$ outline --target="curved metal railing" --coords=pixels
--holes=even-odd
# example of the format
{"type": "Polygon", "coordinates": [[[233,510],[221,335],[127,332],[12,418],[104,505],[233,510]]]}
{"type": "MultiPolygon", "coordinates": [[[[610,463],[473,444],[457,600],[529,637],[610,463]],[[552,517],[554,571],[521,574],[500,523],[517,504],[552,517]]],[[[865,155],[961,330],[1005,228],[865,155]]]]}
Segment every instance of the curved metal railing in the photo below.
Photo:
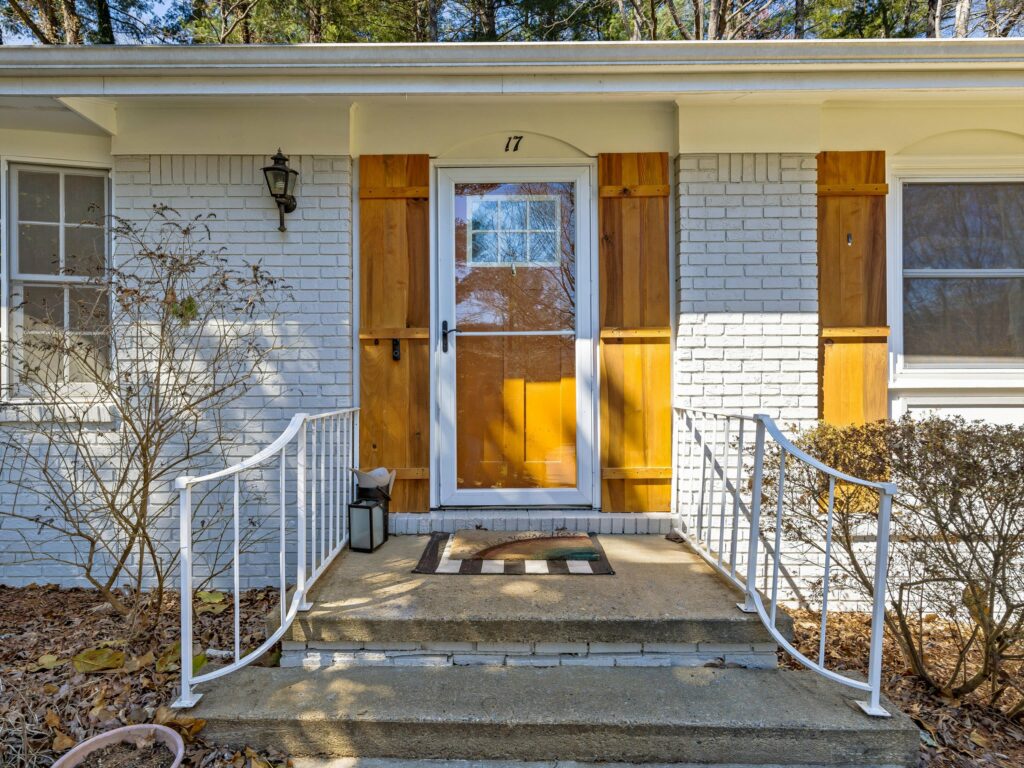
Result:
{"type": "Polygon", "coordinates": [[[358,465],[358,409],[350,408],[313,415],[296,414],[278,438],[251,457],[219,471],[198,477],[182,476],[174,483],[179,493],[180,576],[181,584],[181,692],[173,706],[183,708],[194,706],[201,697],[193,686],[222,677],[260,658],[282,638],[299,612],[309,609],[308,590],[347,543],[347,508],[353,492],[353,480],[350,470],[358,465]],[[233,647],[232,662],[202,675],[193,673],[193,603],[194,563],[193,540],[193,489],[208,487],[231,478],[232,521],[233,647]],[[240,525],[243,472],[259,469],[277,473],[279,627],[257,647],[242,654],[240,605],[242,542],[240,525]],[[289,542],[289,508],[294,512],[295,542],[289,542]],[[291,554],[294,560],[294,586],[288,587],[288,564],[291,554]]]}
{"type": "Polygon", "coordinates": [[[740,609],[757,614],[775,641],[798,662],[826,678],[869,695],[867,701],[858,702],[867,715],[889,717],[889,713],[880,705],[882,652],[891,505],[897,486],[853,477],[816,460],[789,440],[770,417],[761,413],[750,416],[676,406],[674,410],[676,435],[679,439],[673,503],[681,534],[710,565],[744,593],[740,609]],[[833,564],[832,540],[837,484],[859,487],[878,494],[877,528],[874,532],[875,560],[871,606],[872,619],[867,682],[854,679],[825,667],[825,641],[828,617],[830,581],[833,564]],[[777,628],[780,582],[785,577],[782,536],[787,514],[785,501],[787,465],[792,460],[828,478],[822,570],[822,601],[819,647],[816,661],[801,653],[777,628]],[[770,440],[778,452],[774,499],[765,497],[765,447],[770,440]],[[767,601],[758,588],[758,572],[763,554],[767,601]],[[764,525],[762,511],[766,502],[775,506],[770,525],[764,525]]]}

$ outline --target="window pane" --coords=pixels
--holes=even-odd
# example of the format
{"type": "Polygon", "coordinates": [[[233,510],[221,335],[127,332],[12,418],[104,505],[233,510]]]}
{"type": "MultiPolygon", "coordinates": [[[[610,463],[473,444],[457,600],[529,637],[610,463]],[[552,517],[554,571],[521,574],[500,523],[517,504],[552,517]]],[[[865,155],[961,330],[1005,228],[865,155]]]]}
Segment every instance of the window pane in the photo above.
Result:
{"type": "Polygon", "coordinates": [[[1001,182],[997,183],[909,183],[903,187],[903,256],[905,269],[930,269],[1024,268],[1024,182],[1001,182]]]}
{"type": "Polygon", "coordinates": [[[71,338],[69,368],[70,381],[76,383],[85,383],[98,381],[106,377],[109,372],[109,345],[105,336],[97,334],[73,334],[71,338]]]}
{"type": "Polygon", "coordinates": [[[105,262],[105,230],[101,227],[73,225],[65,227],[65,272],[70,275],[87,276],[97,276],[103,273],[105,262]]]}
{"type": "Polygon", "coordinates": [[[70,224],[90,223],[95,224],[103,224],[106,211],[104,178],[99,176],[82,176],[69,174],[65,176],[65,211],[64,222],[70,224]]]}
{"type": "Polygon", "coordinates": [[[59,252],[59,227],[55,225],[37,224],[20,224],[18,228],[18,268],[20,273],[54,275],[58,274],[60,265],[59,252]]]}
{"type": "Polygon", "coordinates": [[[24,325],[25,332],[40,332],[55,328],[59,329],[64,327],[64,291],[62,287],[44,286],[24,286],[23,291],[23,299],[22,308],[25,320],[24,325]]]}
{"type": "Polygon", "coordinates": [[[36,221],[59,222],[59,191],[60,179],[59,174],[52,172],[40,172],[19,170],[17,174],[18,186],[18,215],[20,221],[36,221]]]}
{"type": "Polygon", "coordinates": [[[1024,278],[959,279],[907,278],[904,282],[904,352],[908,363],[969,363],[973,362],[1016,363],[1024,362],[1024,278]]]}
{"type": "Polygon", "coordinates": [[[108,295],[106,290],[88,287],[71,287],[69,293],[69,312],[70,330],[96,333],[105,331],[108,325],[109,309],[108,295]]]}
{"type": "Polygon", "coordinates": [[[575,186],[572,182],[456,183],[454,193],[454,227],[456,324],[461,331],[480,331],[574,330],[576,324],[575,277],[576,273],[575,186]]]}

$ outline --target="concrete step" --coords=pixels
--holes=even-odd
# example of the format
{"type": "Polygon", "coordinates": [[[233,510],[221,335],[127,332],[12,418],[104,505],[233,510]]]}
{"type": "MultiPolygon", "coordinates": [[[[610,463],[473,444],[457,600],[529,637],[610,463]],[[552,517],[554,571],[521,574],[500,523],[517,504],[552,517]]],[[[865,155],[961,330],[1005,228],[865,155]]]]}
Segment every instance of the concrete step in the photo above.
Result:
{"type": "MultiPolygon", "coordinates": [[[[773,642],[757,617],[736,609],[740,595],[688,548],[659,536],[602,536],[600,540],[615,571],[615,576],[454,576],[411,573],[429,539],[425,536],[396,536],[371,555],[347,552],[318,580],[310,595],[313,608],[297,617],[286,638],[294,651],[304,644],[327,646],[325,650],[346,650],[346,644],[499,643],[649,643],[733,646],[736,651],[773,642]]],[[[787,616],[780,616],[780,627],[787,634],[791,626],[787,616]]]]}
{"type": "Polygon", "coordinates": [[[364,667],[321,670],[246,668],[211,686],[192,714],[208,721],[203,735],[218,743],[275,748],[300,756],[430,759],[551,761],[566,760],[603,762],[850,766],[915,766],[919,735],[911,721],[890,706],[892,719],[869,718],[852,705],[853,692],[810,673],[783,670],[598,668],[364,667]]]}

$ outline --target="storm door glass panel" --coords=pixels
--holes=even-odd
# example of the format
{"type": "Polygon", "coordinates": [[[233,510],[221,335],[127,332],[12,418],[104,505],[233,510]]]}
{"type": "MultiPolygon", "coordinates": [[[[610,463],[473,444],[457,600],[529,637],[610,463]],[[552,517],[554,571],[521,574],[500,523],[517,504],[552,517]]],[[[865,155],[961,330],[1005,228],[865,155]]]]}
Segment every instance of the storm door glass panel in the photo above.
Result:
{"type": "Polygon", "coordinates": [[[458,183],[454,188],[455,314],[458,336],[456,348],[456,484],[458,489],[575,488],[577,484],[576,377],[576,192],[574,182],[537,182],[505,183],[458,183]]]}

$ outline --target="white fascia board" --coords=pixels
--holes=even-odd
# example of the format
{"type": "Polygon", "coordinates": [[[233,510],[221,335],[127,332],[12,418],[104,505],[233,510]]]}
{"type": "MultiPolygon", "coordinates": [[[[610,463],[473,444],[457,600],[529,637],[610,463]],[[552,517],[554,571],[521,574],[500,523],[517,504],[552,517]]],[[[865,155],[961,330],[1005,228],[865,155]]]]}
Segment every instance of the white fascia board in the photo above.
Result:
{"type": "Polygon", "coordinates": [[[0,78],[0,95],[69,96],[119,98],[135,96],[181,96],[186,97],[236,95],[268,96],[281,95],[327,95],[360,97],[382,95],[488,95],[493,96],[642,95],[670,97],[690,94],[776,92],[835,91],[865,93],[897,90],[941,92],[982,89],[1012,92],[1017,98],[1024,87],[1024,66],[1016,70],[992,70],[956,69],[914,72],[809,72],[715,73],[669,75],[648,74],[603,76],[562,74],[494,77],[479,75],[460,77],[410,76],[280,76],[276,75],[219,77],[180,76],[172,71],[158,76],[123,78],[52,77],[46,78],[0,78]]]}
{"type": "Polygon", "coordinates": [[[255,46],[0,47],[0,94],[107,96],[149,95],[296,94],[549,94],[684,93],[758,90],[1008,88],[1024,88],[1024,41],[1011,39],[946,41],[926,40],[840,41],[451,44],[378,44],[255,46]]]}

